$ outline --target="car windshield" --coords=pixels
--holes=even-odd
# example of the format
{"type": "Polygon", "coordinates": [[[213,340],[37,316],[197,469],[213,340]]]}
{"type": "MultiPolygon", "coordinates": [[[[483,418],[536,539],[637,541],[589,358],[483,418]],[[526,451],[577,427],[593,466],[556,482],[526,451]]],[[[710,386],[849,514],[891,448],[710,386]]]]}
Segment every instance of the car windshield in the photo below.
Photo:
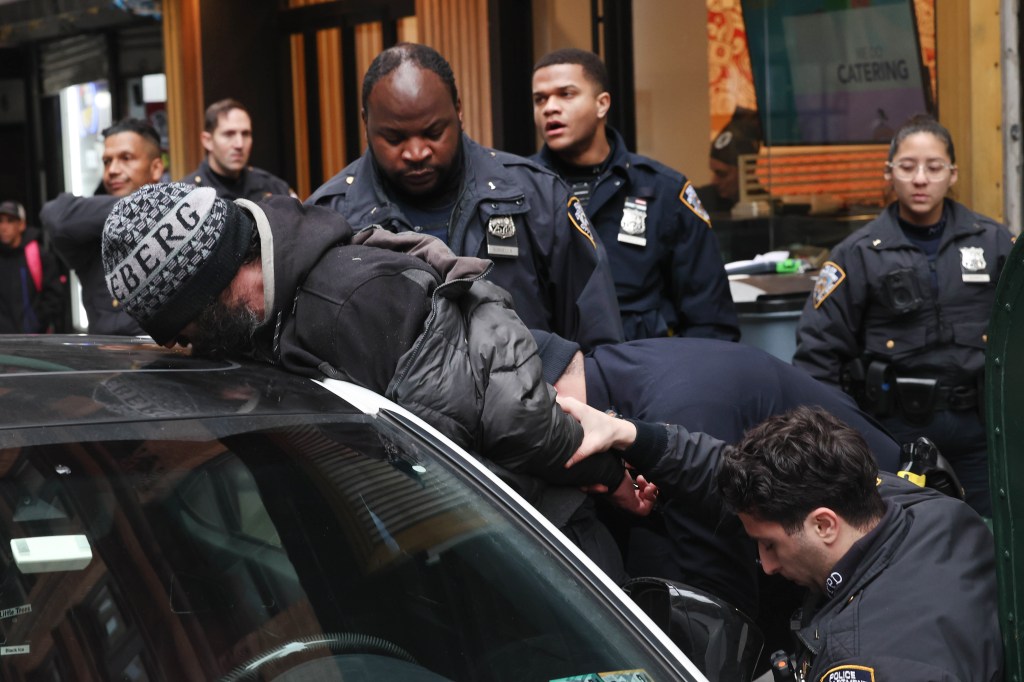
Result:
{"type": "Polygon", "coordinates": [[[0,513],[10,541],[0,547],[0,678],[12,680],[104,679],[451,680],[669,680],[664,662],[566,558],[553,553],[512,509],[494,503],[498,495],[394,420],[356,414],[298,424],[293,417],[240,431],[224,419],[213,425],[196,420],[187,439],[181,421],[166,440],[159,424],[111,436],[0,449],[0,513]]]}

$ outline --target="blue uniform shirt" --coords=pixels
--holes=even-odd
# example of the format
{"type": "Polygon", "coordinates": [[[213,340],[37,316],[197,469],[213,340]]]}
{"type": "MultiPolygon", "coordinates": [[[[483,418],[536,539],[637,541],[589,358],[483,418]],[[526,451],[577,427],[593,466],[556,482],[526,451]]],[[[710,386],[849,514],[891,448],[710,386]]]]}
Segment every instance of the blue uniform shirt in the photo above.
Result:
{"type": "MultiPolygon", "coordinates": [[[[609,126],[607,133],[612,150],[603,170],[590,186],[586,209],[597,234],[607,250],[627,340],[669,335],[716,338],[734,341],[739,339],[738,323],[717,239],[694,188],[685,176],[649,158],[629,152],[619,134],[609,126]]],[[[533,159],[557,172],[560,163],[546,144],[533,159]]]]}

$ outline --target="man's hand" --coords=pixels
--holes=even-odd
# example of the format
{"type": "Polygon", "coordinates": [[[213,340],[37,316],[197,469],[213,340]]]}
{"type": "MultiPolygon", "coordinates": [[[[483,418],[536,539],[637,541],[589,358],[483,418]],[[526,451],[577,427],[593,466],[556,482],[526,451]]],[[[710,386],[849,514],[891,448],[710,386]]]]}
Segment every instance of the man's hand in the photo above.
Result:
{"type": "Polygon", "coordinates": [[[592,455],[612,449],[624,449],[636,441],[636,427],[631,422],[611,416],[588,406],[576,399],[566,396],[557,396],[556,400],[564,411],[580,422],[584,430],[584,438],[578,450],[565,464],[567,468],[592,455]]]}
{"type": "Polygon", "coordinates": [[[638,516],[646,516],[652,512],[658,494],[658,488],[653,484],[648,482],[642,475],[637,477],[635,481],[626,473],[615,491],[611,492],[608,497],[611,502],[622,509],[638,516]]]}

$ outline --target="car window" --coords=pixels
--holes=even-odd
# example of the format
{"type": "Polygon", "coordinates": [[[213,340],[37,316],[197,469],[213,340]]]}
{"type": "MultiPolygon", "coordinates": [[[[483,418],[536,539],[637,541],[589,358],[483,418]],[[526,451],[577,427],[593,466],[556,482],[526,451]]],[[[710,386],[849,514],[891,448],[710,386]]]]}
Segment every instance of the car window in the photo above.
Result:
{"type": "Polygon", "coordinates": [[[137,430],[100,440],[0,449],[0,515],[10,542],[0,543],[0,679],[369,679],[498,681],[592,679],[643,681],[678,679],[620,612],[607,606],[597,589],[477,482],[398,424],[359,415],[331,423],[273,424],[244,432],[196,423],[194,438],[162,440],[155,425],[141,439],[137,430]],[[65,543],[49,565],[34,563],[25,549],[44,541],[65,543]]]}

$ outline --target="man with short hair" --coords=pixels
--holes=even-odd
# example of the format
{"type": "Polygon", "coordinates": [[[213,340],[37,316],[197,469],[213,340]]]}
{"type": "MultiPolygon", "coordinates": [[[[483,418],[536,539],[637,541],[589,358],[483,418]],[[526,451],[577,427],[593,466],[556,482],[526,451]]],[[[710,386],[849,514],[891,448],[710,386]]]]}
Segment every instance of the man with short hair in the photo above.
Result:
{"type": "Polygon", "coordinates": [[[17,201],[2,201],[0,205],[0,333],[41,333],[58,329],[62,321],[64,294],[63,279],[55,258],[43,248],[38,230],[27,226],[25,208],[17,201]]]}
{"type": "Polygon", "coordinates": [[[159,135],[149,123],[140,119],[126,118],[104,130],[103,174],[102,185],[107,194],[90,197],[78,197],[68,193],[62,193],[44,205],[39,217],[51,237],[54,248],[62,260],[77,273],[82,285],[82,302],[88,317],[88,332],[97,334],[136,335],[144,333],[138,324],[120,309],[119,302],[111,297],[106,288],[100,252],[100,241],[105,219],[116,202],[145,185],[160,182],[164,169],[159,135]]]}
{"type": "Polygon", "coordinates": [[[794,616],[798,649],[787,667],[800,676],[795,679],[820,682],[892,680],[911,681],[998,680],[1002,673],[1002,639],[999,625],[993,537],[983,520],[964,502],[880,471],[860,434],[820,408],[802,407],[772,417],[748,432],[736,448],[681,427],[614,418],[568,397],[558,401],[584,423],[585,442],[573,460],[614,447],[643,474],[637,481],[642,488],[654,481],[663,495],[682,496],[693,507],[712,514],[724,508],[738,515],[748,535],[758,543],[760,562],[766,572],[780,574],[810,591],[804,608],[794,616]]]}
{"type": "Polygon", "coordinates": [[[545,143],[534,159],[562,176],[583,205],[608,253],[626,340],[674,335],[738,340],[741,335],[716,235],[711,231],[711,222],[693,187],[684,175],[647,157],[629,152],[620,134],[606,123],[611,101],[606,66],[595,53],[573,48],[557,50],[541,58],[534,67],[532,84],[535,124],[545,143]]]}
{"type": "Polygon", "coordinates": [[[264,170],[249,165],[253,142],[251,117],[246,107],[238,100],[227,98],[213,103],[206,109],[201,142],[207,154],[196,170],[184,177],[182,181],[198,186],[209,186],[214,188],[220,197],[231,200],[241,198],[257,201],[273,194],[296,196],[285,181],[264,170]]]}
{"type": "Polygon", "coordinates": [[[511,294],[517,314],[531,328],[551,330],[588,348],[622,340],[621,323],[605,252],[593,235],[585,211],[557,176],[524,158],[482,147],[463,133],[461,105],[451,68],[443,56],[425,45],[401,43],[377,55],[363,80],[363,115],[369,147],[364,155],[314,192],[306,203],[329,207],[346,217],[353,226],[379,225],[394,232],[410,231],[437,236],[458,255],[486,257],[494,262],[489,278],[511,294]]]}

